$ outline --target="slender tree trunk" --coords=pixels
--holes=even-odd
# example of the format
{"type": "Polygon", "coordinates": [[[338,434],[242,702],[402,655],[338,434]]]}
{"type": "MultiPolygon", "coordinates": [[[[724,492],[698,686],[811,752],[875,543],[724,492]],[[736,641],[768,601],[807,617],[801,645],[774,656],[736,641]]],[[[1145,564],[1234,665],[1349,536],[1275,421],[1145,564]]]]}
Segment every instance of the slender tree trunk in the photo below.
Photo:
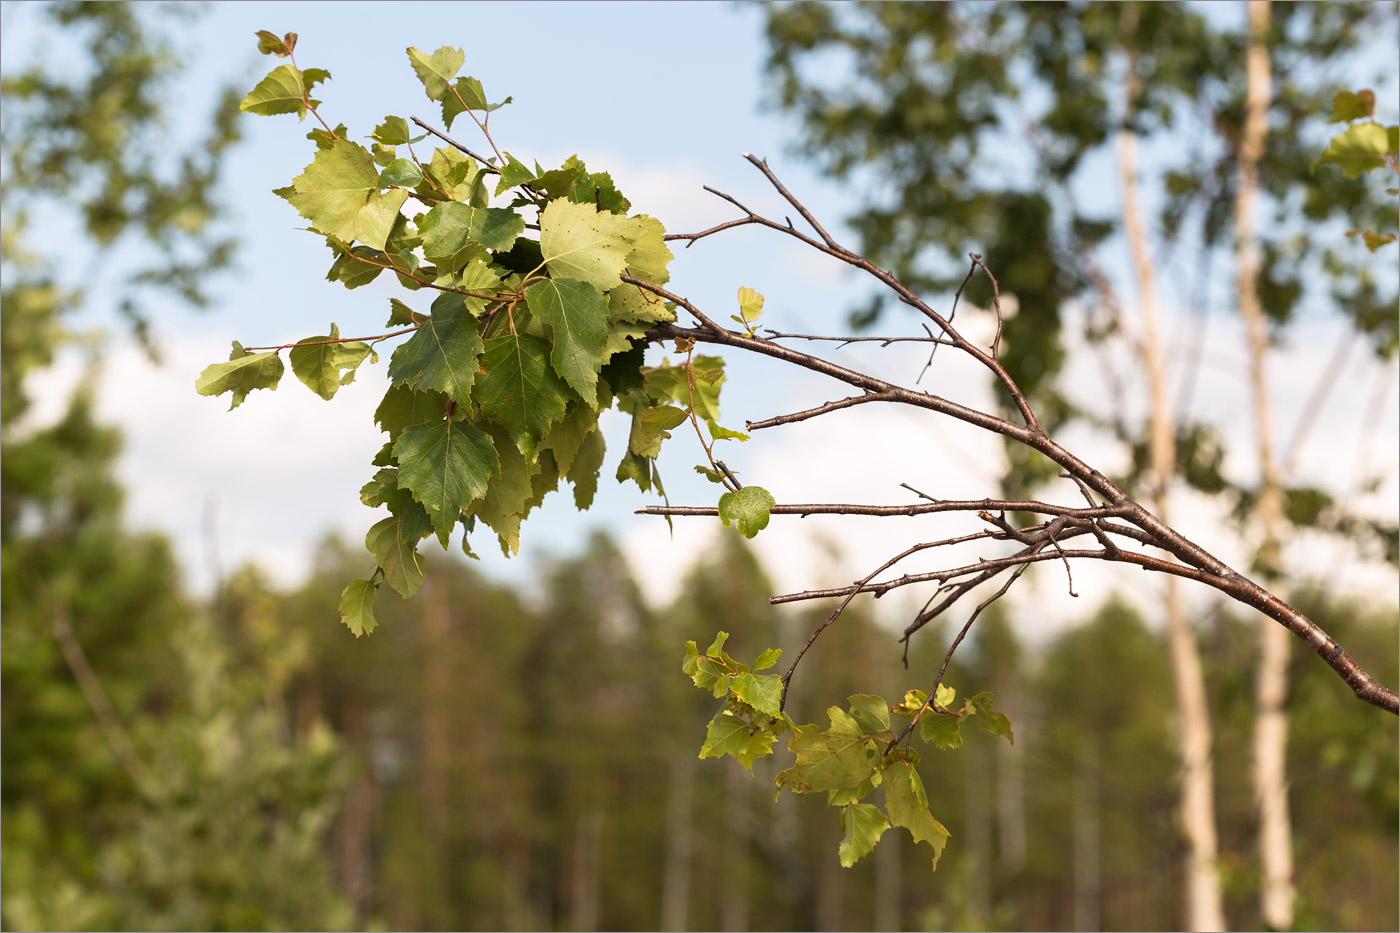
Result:
{"type": "Polygon", "coordinates": [[[587,804],[579,817],[575,837],[571,892],[571,928],[576,932],[597,930],[599,915],[599,900],[601,841],[604,818],[603,809],[597,802],[587,804]]]}
{"type": "Polygon", "coordinates": [[[688,904],[691,852],[691,819],[695,756],[682,750],[673,757],[667,797],[667,823],[661,929],[669,931],[684,931],[688,929],[688,904]]]}
{"type": "Polygon", "coordinates": [[[423,691],[421,717],[422,739],[422,789],[425,807],[430,816],[428,826],[431,836],[438,842],[442,841],[447,822],[443,818],[449,809],[449,760],[454,743],[450,731],[450,713],[452,709],[452,676],[448,643],[451,624],[446,592],[443,586],[430,583],[426,588],[423,624],[423,691]]]}
{"type": "Polygon", "coordinates": [[[1074,929],[1080,931],[1095,931],[1101,929],[1101,873],[1100,850],[1101,828],[1099,800],[1099,757],[1091,739],[1086,737],[1080,744],[1076,757],[1072,791],[1073,823],[1073,847],[1074,929]]]}
{"type": "Polygon", "coordinates": [[[748,774],[735,762],[725,762],[731,766],[725,769],[726,813],[727,832],[724,845],[726,888],[722,904],[722,926],[727,931],[743,931],[749,929],[749,880],[751,873],[749,862],[750,840],[752,835],[751,792],[753,782],[748,774]]]}
{"type": "Polygon", "coordinates": [[[901,899],[902,895],[901,860],[902,829],[892,828],[881,837],[875,851],[876,869],[876,902],[874,916],[874,929],[884,931],[898,931],[902,929],[901,899]]]}
{"type": "MultiPolygon", "coordinates": [[[[1258,294],[1260,259],[1254,224],[1254,211],[1259,187],[1258,164],[1264,152],[1271,92],[1271,67],[1266,43],[1270,12],[1269,0],[1254,0],[1249,5],[1249,42],[1246,64],[1246,99],[1238,162],[1239,175],[1235,206],[1237,232],[1237,300],[1247,331],[1261,486],[1253,518],[1262,533],[1259,560],[1277,596],[1287,599],[1279,573],[1279,544],[1282,536],[1283,510],[1282,482],[1273,452],[1273,435],[1268,398],[1268,328],[1258,294]]],[[[1289,633],[1271,619],[1259,617],[1259,655],[1256,676],[1256,713],[1253,735],[1253,783],[1260,824],[1259,852],[1263,877],[1260,894],[1261,916],[1266,927],[1283,930],[1293,927],[1293,876],[1291,826],[1286,781],[1288,666],[1292,639],[1289,633]]]]}
{"type": "Polygon", "coordinates": [[[968,919],[975,928],[986,929],[990,927],[991,914],[990,891],[992,826],[988,784],[989,754],[983,742],[961,750],[965,765],[965,821],[967,837],[967,856],[970,869],[967,874],[968,919]]]}
{"type": "MultiPolygon", "coordinates": [[[[1166,627],[1169,644],[1178,717],[1178,742],[1182,768],[1180,817],[1188,848],[1186,872],[1186,928],[1192,930],[1224,930],[1225,922],[1218,872],[1218,849],[1214,807],[1211,752],[1212,738],[1199,652],[1181,604],[1175,576],[1165,576],[1166,627]]],[[[1155,484],[1154,509],[1163,522],[1171,524],[1169,488],[1176,458],[1173,417],[1169,406],[1148,239],[1139,201],[1136,162],[1137,136],[1127,128],[1119,133],[1118,144],[1123,191],[1125,231],[1132,251],[1143,326],[1142,347],[1150,397],[1149,455],[1155,484]]],[[[1137,96],[1136,56],[1129,53],[1125,95],[1130,113],[1137,96]]],[[[1136,32],[1136,8],[1127,2],[1121,6],[1125,36],[1136,32]]]]}

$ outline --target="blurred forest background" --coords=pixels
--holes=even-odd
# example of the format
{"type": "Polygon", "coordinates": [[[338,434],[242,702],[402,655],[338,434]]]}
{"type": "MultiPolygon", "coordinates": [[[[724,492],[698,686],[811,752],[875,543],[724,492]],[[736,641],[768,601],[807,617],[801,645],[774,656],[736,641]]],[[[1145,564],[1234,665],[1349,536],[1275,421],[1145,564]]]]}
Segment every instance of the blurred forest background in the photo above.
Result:
{"type": "MultiPolygon", "coordinates": [[[[1183,845],[1176,817],[1178,757],[1166,636],[1124,603],[1111,603],[1046,643],[1020,643],[1014,618],[989,612],[947,676],[963,693],[992,689],[1017,731],[1014,747],[977,732],[960,751],[926,754],[923,772],[933,810],[954,836],[936,874],[909,840],[892,833],[856,868],[837,865],[838,824],[823,800],[770,794],[785,751],[746,774],[734,760],[696,760],[714,702],[681,674],[682,644],[726,630],[739,657],[776,645],[792,653],[824,615],[770,610],[771,587],[745,541],[731,534],[690,573],[669,607],[649,607],[614,544],[598,535],[579,556],[549,563],[532,592],[513,591],[445,558],[413,601],[386,601],[377,634],[357,641],[336,623],[340,587],[364,569],[360,547],[328,539],[301,587],[276,591],[251,568],[227,574],[209,600],[190,596],[167,540],[130,530],[112,465],[122,439],[94,417],[91,393],[80,388],[57,424],[31,425],[26,378],[50,365],[59,346],[86,338],[66,331],[63,314],[83,300],[63,257],[30,247],[36,205],[59,202],[75,212],[97,256],[126,236],[148,240],[160,261],[133,271],[122,299],[137,340],[145,333],[141,296],[164,290],[198,306],[204,282],[228,264],[234,245],[217,223],[219,161],[238,138],[235,92],[201,141],[179,159],[153,158],[163,82],[178,66],[159,30],[164,8],[95,3],[50,5],[46,15],[83,36],[94,68],[77,86],[37,71],[4,78],[2,536],[3,768],[0,772],[0,921],[6,929],[1178,929],[1183,845]]],[[[1292,653],[1288,758],[1300,929],[1393,929],[1400,914],[1396,720],[1358,702],[1309,651],[1292,653]]],[[[1213,725],[1221,877],[1230,925],[1259,927],[1256,809],[1248,779],[1256,621],[1223,606],[1196,622],[1213,725]]],[[[804,664],[788,712],[803,723],[854,691],[899,696],[938,663],[948,632],[917,640],[906,674],[894,638],[856,604],[804,664]]],[[[1400,680],[1396,607],[1339,602],[1322,582],[1294,585],[1292,598],[1389,686],[1400,680]]],[[[774,23],[776,65],[816,35],[799,19],[774,23]]],[[[1039,229],[1005,212],[1008,239],[1039,229]]],[[[871,216],[864,227],[878,248],[882,220],[871,216]]]]}

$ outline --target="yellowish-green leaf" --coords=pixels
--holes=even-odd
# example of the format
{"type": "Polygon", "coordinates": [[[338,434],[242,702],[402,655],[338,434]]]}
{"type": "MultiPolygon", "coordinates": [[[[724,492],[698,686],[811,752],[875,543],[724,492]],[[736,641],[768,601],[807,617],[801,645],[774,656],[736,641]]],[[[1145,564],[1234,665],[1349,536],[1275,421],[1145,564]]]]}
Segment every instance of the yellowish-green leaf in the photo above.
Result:
{"type": "Polygon", "coordinates": [[[871,852],[881,835],[890,827],[890,823],[875,805],[857,803],[844,806],[841,811],[841,822],[843,837],[838,849],[840,862],[843,867],[852,867],[858,860],[871,852]]]}
{"type": "Polygon", "coordinates": [[[373,610],[377,589],[376,585],[366,580],[355,580],[344,588],[339,605],[339,612],[342,621],[357,638],[374,630],[377,625],[373,610]]]}
{"type": "Polygon", "coordinates": [[[382,251],[409,191],[401,188],[380,192],[379,175],[370,153],[361,146],[348,140],[339,140],[329,149],[319,150],[313,162],[294,181],[290,188],[277,190],[320,232],[347,241],[356,240],[374,249],[382,251]]]}

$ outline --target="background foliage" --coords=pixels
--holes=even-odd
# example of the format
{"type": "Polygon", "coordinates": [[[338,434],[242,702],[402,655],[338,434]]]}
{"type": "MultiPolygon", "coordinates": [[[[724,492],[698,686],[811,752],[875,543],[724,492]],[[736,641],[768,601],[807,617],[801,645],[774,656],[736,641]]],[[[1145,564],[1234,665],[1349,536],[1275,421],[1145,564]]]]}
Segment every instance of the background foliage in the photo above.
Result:
{"type": "MultiPolygon", "coordinates": [[[[99,82],[63,90],[37,76],[7,83],[2,503],[3,865],[0,911],[5,928],[724,928],[1070,928],[1091,902],[1103,927],[1175,926],[1179,862],[1172,810],[1171,700],[1161,638],[1123,605],[1110,605],[1055,640],[1020,644],[1013,621],[989,616],[948,679],[995,690],[1018,726],[1015,748],[972,729],[958,753],[927,752],[922,772],[935,810],[959,843],[930,877],[927,852],[890,833],[873,857],[848,870],[837,865],[838,831],[820,799],[760,793],[787,762],[698,762],[694,752],[716,705],[680,673],[682,643],[708,644],[720,619],[739,658],[777,644],[792,652],[819,620],[767,609],[771,586],[743,541],[731,534],[679,586],[672,606],[648,607],[615,548],[605,538],[543,570],[535,592],[518,593],[444,560],[413,601],[381,605],[375,639],[351,639],[335,621],[344,580],[362,572],[363,550],[328,540],[308,581],[291,592],[273,592],[253,570],[236,572],[207,603],[186,595],[166,541],[128,531],[112,466],[121,438],[94,420],[90,398],[80,391],[52,427],[26,423],[25,377],[46,366],[80,297],[64,263],[23,251],[26,208],[48,197],[74,205],[98,254],[125,235],[145,238],[181,257],[169,279],[138,273],[132,287],[198,288],[229,249],[211,230],[218,175],[205,158],[233,138],[224,121],[184,162],[145,158],[136,139],[153,128],[162,53],[126,6],[55,5],[58,21],[90,32],[99,82]],[[66,621],[131,744],[126,756],[63,655],[66,621]],[[9,121],[47,109],[63,132],[9,121]]],[[[1391,924],[1397,912],[1397,727],[1344,695],[1328,670],[1302,657],[1294,674],[1291,769],[1304,928],[1368,928],[1391,924]]],[[[1247,672],[1253,622],[1216,612],[1201,631],[1231,662],[1212,669],[1230,922],[1253,927],[1252,812],[1242,755],[1252,713],[1247,672]]],[[[850,693],[905,689],[891,637],[856,606],[813,652],[790,702],[793,719],[811,722],[850,693]]],[[[1391,659],[1376,677],[1396,682],[1394,610],[1338,604],[1319,592],[1310,613],[1362,656],[1391,659]]]]}

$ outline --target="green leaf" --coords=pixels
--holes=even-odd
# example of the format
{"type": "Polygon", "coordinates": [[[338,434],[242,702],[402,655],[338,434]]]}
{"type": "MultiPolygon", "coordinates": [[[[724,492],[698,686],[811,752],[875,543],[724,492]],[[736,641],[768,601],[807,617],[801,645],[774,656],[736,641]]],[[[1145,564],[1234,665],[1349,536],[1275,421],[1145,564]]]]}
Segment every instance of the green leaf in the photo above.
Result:
{"type": "Polygon", "coordinates": [[[605,442],[601,430],[595,430],[586,437],[565,476],[574,485],[574,498],[577,509],[584,510],[590,507],[596,492],[599,473],[605,457],[605,442]]]}
{"type": "MultiPolygon", "coordinates": [[[[290,64],[284,64],[271,71],[240,103],[240,111],[261,115],[273,115],[285,113],[297,113],[300,121],[304,119],[307,111],[307,96],[315,85],[329,78],[330,73],[322,69],[308,69],[304,73],[290,64]]],[[[320,100],[309,100],[312,107],[319,106],[320,100]]]]}
{"type": "Polygon", "coordinates": [[[1327,148],[1312,164],[1312,170],[1323,164],[1336,164],[1350,178],[1357,178],[1363,173],[1376,168],[1385,168],[1385,156],[1393,150],[1385,128],[1373,122],[1354,125],[1333,139],[1327,148]]]}
{"type": "Polygon", "coordinates": [[[619,276],[626,270],[627,259],[637,244],[633,241],[643,233],[640,220],[597,210],[591,205],[574,203],[561,198],[550,202],[540,215],[540,246],[552,277],[584,280],[603,293],[621,284],[619,276]]]}
{"type": "Polygon", "coordinates": [[[1375,94],[1369,90],[1363,90],[1359,92],[1342,91],[1335,95],[1332,101],[1329,123],[1347,122],[1370,118],[1374,112],[1375,94]]]}
{"type": "Polygon", "coordinates": [[[410,425],[442,420],[448,409],[451,400],[445,393],[434,391],[419,391],[406,386],[393,386],[386,393],[374,414],[374,421],[386,432],[390,434],[391,441],[396,440],[400,432],[410,425]]]}
{"type": "Polygon", "coordinates": [[[289,351],[289,357],[294,374],[315,393],[327,400],[332,399],[339,387],[349,383],[359,365],[374,353],[369,345],[360,341],[337,343],[323,342],[339,338],[338,326],[332,323],[330,335],[305,338],[289,351]]]}
{"type": "Polygon", "coordinates": [[[696,472],[704,476],[711,482],[715,484],[723,484],[725,480],[722,474],[717,471],[708,468],[702,465],[696,465],[694,468],[696,472]]]}
{"type": "Polygon", "coordinates": [[[920,722],[920,734],[923,741],[943,750],[951,750],[961,747],[963,739],[959,730],[963,716],[957,713],[930,710],[920,722]]]}
{"type": "Polygon", "coordinates": [[[406,427],[392,449],[400,468],[399,485],[412,491],[414,498],[425,506],[441,541],[444,546],[463,509],[486,495],[491,478],[500,474],[500,463],[490,437],[478,428],[463,422],[439,421],[406,427]]]}
{"type": "Polygon", "coordinates": [[[752,538],[769,524],[770,510],[776,502],[770,493],[761,487],[753,486],[745,486],[737,492],[726,492],[720,497],[718,505],[719,517],[726,528],[732,525],[747,538],[752,538]]]}
{"type": "Polygon", "coordinates": [[[686,655],[683,661],[682,670],[691,677],[694,684],[704,690],[711,690],[728,674],[705,655],[700,655],[695,641],[689,639],[686,644],[686,655]]]}
{"type": "Polygon", "coordinates": [[[736,439],[742,441],[748,441],[749,435],[722,427],[712,420],[707,420],[706,423],[710,434],[713,440],[719,440],[736,439]]]}
{"type": "Polygon", "coordinates": [[[780,704],[782,693],[782,684],[780,675],[755,675],[746,671],[742,671],[735,676],[730,688],[740,699],[769,716],[777,718],[782,715],[780,704]]]}
{"type": "Polygon", "coordinates": [[[405,599],[411,597],[422,585],[425,575],[422,559],[416,550],[416,544],[406,541],[401,532],[401,521],[392,516],[373,525],[366,536],[366,547],[374,555],[387,583],[405,599]]]}
{"type": "Polygon", "coordinates": [[[771,754],[771,747],[776,738],[772,733],[762,730],[751,733],[750,723],[729,710],[724,710],[708,724],[706,740],[699,753],[699,758],[721,757],[726,754],[735,757],[751,773],[753,761],[771,754]]]}
{"type": "Polygon", "coordinates": [[[907,829],[915,841],[928,843],[934,849],[933,864],[935,871],[950,834],[946,828],[932,816],[921,777],[912,765],[904,761],[894,760],[885,769],[883,784],[887,813],[892,824],[907,829]]]}
{"type": "Polygon", "coordinates": [[[493,479],[485,496],[472,507],[472,512],[497,534],[503,552],[508,558],[519,552],[519,529],[533,495],[532,479],[541,469],[540,460],[525,458],[500,428],[494,428],[488,431],[499,459],[500,472],[498,477],[493,479]]]}
{"type": "Polygon", "coordinates": [[[386,323],[387,327],[399,327],[415,325],[427,317],[416,312],[397,298],[390,298],[391,308],[391,315],[386,323]]]}
{"type": "Polygon", "coordinates": [[[429,134],[424,133],[416,137],[412,136],[408,123],[404,118],[399,116],[390,115],[385,117],[383,122],[377,126],[372,134],[372,138],[378,142],[390,147],[402,144],[409,144],[419,142],[429,134]]]}
{"type": "Polygon", "coordinates": [[[875,805],[856,803],[845,806],[841,812],[841,824],[844,836],[838,848],[841,866],[852,867],[858,860],[871,852],[882,833],[890,827],[890,823],[875,805]]]}
{"type": "Polygon", "coordinates": [[[764,303],[764,296],[758,292],[748,287],[740,287],[737,294],[740,311],[740,321],[749,326],[761,316],[764,303]]]}
{"type": "Polygon", "coordinates": [[[377,593],[377,586],[366,580],[354,580],[344,588],[339,605],[339,612],[342,621],[357,638],[374,630],[378,625],[373,613],[373,607],[377,593]]]}
{"type": "Polygon", "coordinates": [[[550,346],[543,338],[527,334],[487,338],[482,360],[485,372],[478,377],[476,395],[483,412],[490,418],[507,429],[519,450],[527,457],[532,457],[539,442],[553,424],[563,418],[566,412],[566,387],[551,369],[548,358],[550,346]]]}
{"type": "Polygon", "coordinates": [[[500,181],[494,193],[498,195],[514,187],[531,183],[536,179],[538,173],[522,163],[508,152],[504,154],[507,162],[500,168],[500,181]]]}
{"type": "Polygon", "coordinates": [[[453,87],[456,93],[444,93],[441,99],[443,116],[446,126],[450,131],[454,118],[467,110],[490,112],[499,109],[513,100],[509,96],[499,103],[489,104],[486,99],[483,88],[479,80],[473,77],[465,76],[458,79],[453,87]]]}
{"type": "Polygon", "coordinates": [[[552,326],[554,342],[550,357],[555,371],[592,409],[597,407],[596,383],[604,361],[603,352],[608,336],[608,306],[601,293],[589,283],[564,278],[553,278],[533,284],[525,291],[530,309],[539,319],[552,326]]]}
{"type": "Polygon", "coordinates": [[[431,262],[454,271],[464,266],[469,259],[482,253],[484,249],[508,251],[525,228],[523,219],[512,210],[497,208],[475,208],[457,201],[437,204],[418,224],[423,240],[424,256],[431,262]]]}
{"type": "Polygon", "coordinates": [[[378,189],[384,189],[390,187],[403,187],[412,188],[421,183],[423,176],[421,171],[412,160],[401,158],[396,158],[387,165],[380,174],[378,180],[378,189]]]}
{"type": "Polygon", "coordinates": [[[458,295],[445,295],[434,302],[432,316],[422,323],[409,339],[395,350],[390,358],[389,375],[394,385],[404,385],[414,389],[440,391],[461,405],[469,405],[471,390],[479,370],[478,358],[484,350],[484,344],[479,335],[476,320],[458,295]]]}
{"type": "Polygon", "coordinates": [[[686,414],[683,410],[670,406],[656,406],[643,409],[634,414],[629,441],[629,450],[638,456],[653,458],[658,455],[662,441],[671,436],[668,429],[676,427],[686,420],[686,414]]]}
{"type": "Polygon", "coordinates": [[[561,472],[567,474],[589,435],[597,429],[599,413],[582,404],[575,403],[570,405],[568,413],[564,419],[555,424],[541,442],[541,447],[550,449],[561,472]]]}
{"type": "Polygon", "coordinates": [[[284,371],[284,364],[276,352],[251,353],[235,340],[228,362],[212,364],[202,371],[196,382],[196,389],[199,395],[216,396],[226,392],[232,392],[231,410],[239,406],[252,390],[264,388],[274,391],[284,371]]]}
{"type": "Polygon", "coordinates": [[[394,517],[400,521],[399,534],[407,542],[413,544],[434,533],[432,522],[425,508],[414,498],[409,490],[399,488],[398,481],[399,472],[396,467],[378,470],[373,479],[360,489],[361,502],[372,509],[385,504],[394,517]]]}
{"type": "Polygon", "coordinates": [[[879,770],[873,772],[856,786],[828,791],[827,802],[828,807],[838,807],[856,803],[868,796],[879,784],[882,776],[879,770]]]}
{"type": "Polygon", "coordinates": [[[777,774],[777,784],[798,793],[807,793],[852,787],[864,780],[878,765],[878,757],[871,747],[873,740],[865,739],[859,725],[839,707],[832,706],[827,712],[832,727],[823,734],[816,725],[799,726],[786,746],[796,754],[796,765],[777,774]]]}
{"type": "Polygon", "coordinates": [[[890,710],[884,699],[878,696],[859,694],[848,697],[851,715],[866,735],[877,735],[890,731],[890,710]]]}
{"type": "Polygon", "coordinates": [[[645,392],[654,399],[670,399],[689,409],[693,403],[696,415],[709,421],[719,422],[718,396],[725,379],[722,358],[702,356],[693,358],[689,367],[664,365],[649,370],[644,377],[645,392]],[[688,384],[687,373],[693,377],[693,386],[688,384]]]}
{"type": "Polygon", "coordinates": [[[776,648],[771,648],[764,651],[752,665],[753,671],[759,671],[767,669],[775,665],[782,653],[782,649],[776,648]]]}
{"type": "MultiPolygon", "coordinates": [[[[436,149],[427,170],[444,194],[456,201],[462,202],[469,201],[480,177],[480,169],[474,160],[455,149],[436,149]]],[[[438,196],[435,191],[432,196],[438,196]]]]}
{"type": "Polygon", "coordinates": [[[340,140],[329,149],[318,151],[314,160],[293,182],[291,188],[278,190],[318,231],[346,241],[355,240],[375,249],[383,249],[409,191],[401,188],[380,193],[379,174],[368,151],[354,142],[340,140]]]}
{"type": "Polygon", "coordinates": [[[410,46],[407,50],[412,68],[424,86],[427,97],[432,100],[442,100],[447,93],[451,81],[463,64],[465,56],[461,50],[448,47],[440,48],[430,55],[426,55],[416,48],[410,46]]]}
{"type": "Polygon", "coordinates": [[[993,695],[989,692],[981,692],[968,699],[967,705],[973,708],[980,717],[979,724],[983,732],[990,734],[1003,736],[1014,746],[1014,734],[1008,717],[996,710],[993,695]]]}

